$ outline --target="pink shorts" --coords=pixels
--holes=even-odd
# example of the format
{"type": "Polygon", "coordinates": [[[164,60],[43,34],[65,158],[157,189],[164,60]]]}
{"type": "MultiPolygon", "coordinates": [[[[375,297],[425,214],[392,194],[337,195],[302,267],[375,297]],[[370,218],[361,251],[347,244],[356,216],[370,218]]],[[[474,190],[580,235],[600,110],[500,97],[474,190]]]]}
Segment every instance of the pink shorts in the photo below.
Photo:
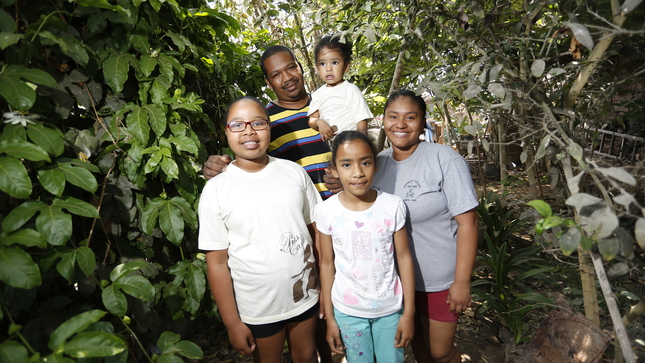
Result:
{"type": "Polygon", "coordinates": [[[431,292],[415,291],[415,305],[417,312],[430,319],[441,322],[457,322],[460,314],[456,314],[449,311],[450,305],[446,302],[449,290],[445,290],[437,292],[431,292]]]}

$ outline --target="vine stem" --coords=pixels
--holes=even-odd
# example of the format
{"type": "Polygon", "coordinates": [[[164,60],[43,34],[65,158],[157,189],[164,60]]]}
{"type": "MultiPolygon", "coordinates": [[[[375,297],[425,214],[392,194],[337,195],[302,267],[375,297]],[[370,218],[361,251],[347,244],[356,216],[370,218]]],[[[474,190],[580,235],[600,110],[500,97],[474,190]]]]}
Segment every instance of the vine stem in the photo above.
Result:
{"type": "MultiPolygon", "coordinates": [[[[19,338],[23,344],[30,351],[32,355],[34,355],[38,354],[38,352],[34,350],[34,349],[24,337],[18,329],[15,333],[19,338]]],[[[4,314],[9,318],[11,325],[15,325],[13,318],[10,313],[6,306],[3,306],[4,314]]]]}
{"type": "Polygon", "coordinates": [[[135,333],[129,326],[129,324],[125,322],[125,317],[121,319],[125,327],[128,331],[133,337],[141,349],[144,355],[145,355],[149,362],[153,362],[153,360],[148,354],[146,350],[141,342],[135,333]]]}

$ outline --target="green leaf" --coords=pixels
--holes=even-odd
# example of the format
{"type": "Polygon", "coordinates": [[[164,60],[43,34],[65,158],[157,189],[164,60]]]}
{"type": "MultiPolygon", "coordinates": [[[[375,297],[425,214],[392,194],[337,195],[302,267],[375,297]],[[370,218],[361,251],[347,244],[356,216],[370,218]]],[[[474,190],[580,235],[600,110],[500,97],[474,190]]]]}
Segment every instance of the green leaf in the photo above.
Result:
{"type": "Polygon", "coordinates": [[[616,257],[620,249],[619,241],[614,237],[610,237],[608,238],[603,238],[599,239],[597,244],[598,246],[598,250],[602,257],[607,261],[611,260],[616,257]]]}
{"type": "Polygon", "coordinates": [[[74,363],[74,360],[65,357],[60,353],[53,353],[45,357],[47,363],[74,363]]]}
{"type": "Polygon", "coordinates": [[[203,352],[199,346],[192,342],[188,341],[180,341],[175,344],[175,348],[177,349],[179,354],[189,359],[203,359],[203,352]]]}
{"type": "Polygon", "coordinates": [[[179,150],[188,152],[194,155],[196,155],[199,153],[198,148],[194,141],[188,137],[181,135],[177,136],[173,136],[167,139],[179,150]]]}
{"type": "Polygon", "coordinates": [[[159,163],[163,157],[163,153],[161,149],[153,153],[149,159],[146,163],[144,167],[144,173],[147,174],[153,172],[157,167],[159,163]]]}
{"type": "Polygon", "coordinates": [[[167,202],[161,198],[156,198],[149,202],[143,209],[141,217],[141,223],[142,229],[145,234],[152,234],[158,218],[160,209],[161,209],[162,205],[167,202]]]}
{"type": "Polygon", "coordinates": [[[173,203],[166,201],[160,209],[159,214],[159,223],[161,230],[165,233],[167,238],[176,245],[180,246],[184,233],[184,221],[179,210],[174,207],[173,203]]]}
{"type": "Polygon", "coordinates": [[[48,346],[51,350],[57,350],[61,344],[65,342],[70,337],[75,334],[83,331],[91,324],[100,320],[107,313],[104,311],[96,309],[94,310],[86,311],[71,318],[64,322],[51,334],[48,346]]]}
{"type": "Polygon", "coordinates": [[[585,193],[578,193],[570,196],[565,202],[565,204],[576,207],[580,208],[602,202],[602,199],[585,193]]]}
{"type": "Polygon", "coordinates": [[[124,316],[127,311],[127,301],[125,295],[119,291],[118,287],[113,285],[109,285],[103,290],[102,295],[102,300],[104,305],[108,310],[111,313],[117,316],[124,316]]]}
{"type": "Polygon", "coordinates": [[[48,156],[47,152],[37,145],[30,142],[19,140],[13,140],[7,141],[0,142],[0,153],[4,152],[5,153],[18,159],[26,159],[32,161],[50,161],[49,154],[48,156]]]}
{"type": "Polygon", "coordinates": [[[141,270],[147,266],[147,262],[140,260],[131,261],[124,264],[120,264],[111,271],[110,276],[110,281],[115,281],[122,276],[127,275],[135,271],[141,270]]]}
{"type": "Polygon", "coordinates": [[[89,56],[86,51],[83,44],[76,39],[70,36],[65,36],[59,37],[48,31],[41,31],[37,34],[41,37],[41,42],[46,45],[51,44],[57,44],[60,48],[62,52],[73,59],[81,65],[86,66],[89,60],[89,56]]]}
{"type": "Polygon", "coordinates": [[[48,73],[40,69],[28,68],[21,66],[16,65],[12,65],[7,68],[5,74],[9,76],[14,76],[26,79],[31,82],[44,85],[53,88],[57,86],[56,80],[48,73]]]}
{"type": "Polygon", "coordinates": [[[205,293],[206,287],[206,279],[203,270],[194,264],[189,264],[185,271],[184,279],[188,292],[195,300],[200,301],[203,297],[205,293]]]}
{"type": "Polygon", "coordinates": [[[15,44],[19,42],[24,36],[23,34],[16,34],[8,32],[0,32],[0,50],[3,50],[10,46],[15,44]]]}
{"type": "Polygon", "coordinates": [[[198,219],[194,209],[183,197],[176,196],[171,199],[171,203],[180,211],[184,220],[188,222],[190,227],[194,230],[196,230],[198,226],[198,219]]]}
{"type": "Polygon", "coordinates": [[[18,77],[14,77],[2,75],[0,78],[0,96],[2,96],[16,109],[20,111],[25,111],[30,109],[34,104],[36,97],[36,93],[34,89],[22,81],[18,77]]]}
{"type": "Polygon", "coordinates": [[[61,196],[65,186],[65,176],[63,172],[58,169],[52,168],[40,168],[38,171],[38,177],[41,184],[47,191],[57,196],[61,196]]]}
{"type": "Polygon", "coordinates": [[[42,282],[39,268],[25,251],[17,247],[8,247],[0,246],[0,279],[9,285],[17,288],[28,289],[34,288],[40,286],[42,282]]]}
{"type": "MultiPolygon", "coordinates": [[[[0,157],[0,189],[15,198],[21,199],[25,199],[30,196],[32,189],[32,184],[24,165],[18,160],[12,157],[7,156],[5,157],[0,157]]],[[[0,90],[2,87],[0,84],[0,90]]]]}
{"type": "Polygon", "coordinates": [[[101,171],[100,170],[97,166],[90,163],[78,159],[60,158],[58,161],[59,164],[66,164],[75,166],[80,167],[87,170],[93,172],[98,173],[101,171]]]}
{"type": "Polygon", "coordinates": [[[103,62],[103,73],[106,81],[112,89],[114,93],[118,93],[123,90],[123,86],[128,77],[128,72],[130,67],[128,59],[125,55],[112,55],[103,62]]]}
{"type": "Polygon", "coordinates": [[[63,245],[68,241],[72,234],[72,220],[71,215],[63,212],[58,208],[52,206],[43,208],[40,210],[40,214],[36,219],[36,226],[38,231],[50,244],[58,246],[63,245]]]}
{"type": "Polygon", "coordinates": [[[541,141],[535,156],[535,160],[539,160],[540,159],[546,155],[546,149],[549,144],[551,139],[550,135],[546,135],[541,141]]]}
{"type": "Polygon", "coordinates": [[[140,59],[140,63],[141,71],[144,77],[145,78],[149,77],[156,67],[157,63],[157,58],[154,58],[149,55],[142,55],[140,59]]]}
{"type": "Polygon", "coordinates": [[[26,133],[25,128],[21,125],[5,124],[2,133],[0,133],[0,141],[19,140],[26,140],[26,133]]]}
{"type": "Polygon", "coordinates": [[[161,8],[162,2],[161,0],[149,0],[150,5],[152,6],[155,11],[155,12],[159,12],[160,8],[161,8]]]}
{"type": "Polygon", "coordinates": [[[560,248],[564,255],[569,255],[576,250],[577,247],[580,242],[582,236],[580,232],[577,228],[569,228],[566,232],[559,237],[559,244],[560,248]]]}
{"type": "Polygon", "coordinates": [[[645,249],[645,218],[638,218],[635,225],[635,231],[634,233],[636,241],[641,248],[645,249]]]}
{"type": "Polygon", "coordinates": [[[78,215],[91,218],[100,218],[99,213],[96,207],[87,202],[71,197],[67,197],[60,199],[56,199],[52,202],[52,206],[59,207],[65,209],[69,212],[78,215]]]}
{"type": "Polygon", "coordinates": [[[61,134],[56,130],[48,128],[39,123],[34,125],[29,125],[27,129],[27,134],[32,141],[54,156],[58,156],[62,154],[64,150],[64,141],[61,134]]]}
{"type": "Polygon", "coordinates": [[[545,202],[541,200],[533,200],[526,203],[527,205],[532,207],[535,208],[538,213],[543,217],[547,217],[552,215],[553,213],[551,207],[545,202]]]}
{"type": "Polygon", "coordinates": [[[163,76],[167,79],[172,82],[174,78],[174,75],[173,66],[170,60],[171,57],[168,56],[163,54],[160,54],[158,58],[158,63],[160,67],[160,71],[163,76]]]}
{"type": "Polygon", "coordinates": [[[28,362],[29,358],[27,350],[24,346],[17,342],[12,340],[5,340],[0,346],[0,362],[5,363],[21,363],[28,362]]]}
{"type": "Polygon", "coordinates": [[[151,98],[154,104],[161,104],[162,99],[166,98],[168,95],[168,91],[171,86],[170,80],[169,82],[167,78],[160,76],[155,78],[150,89],[151,98]]]}
{"type": "Polygon", "coordinates": [[[166,174],[167,175],[173,179],[177,179],[179,174],[179,170],[177,165],[175,161],[171,158],[167,157],[163,157],[161,160],[160,165],[162,169],[166,174]]]}
{"type": "Polygon", "coordinates": [[[150,44],[149,44],[147,35],[141,34],[133,33],[131,34],[130,35],[130,41],[136,50],[141,53],[148,53],[150,48],[150,44]]]}
{"type": "Polygon", "coordinates": [[[84,273],[86,277],[89,277],[94,271],[96,267],[96,257],[94,253],[90,248],[84,246],[80,246],[76,251],[76,261],[78,265],[84,273]]]}
{"type": "Polygon", "coordinates": [[[29,200],[20,205],[12,210],[5,218],[2,222],[2,228],[4,232],[8,233],[12,231],[16,230],[21,227],[39,211],[42,209],[47,207],[43,202],[37,201],[29,200]]]}
{"type": "Polygon", "coordinates": [[[4,234],[4,233],[0,235],[0,239],[2,244],[7,246],[15,244],[19,244],[28,247],[34,247],[45,248],[47,245],[47,243],[40,233],[32,229],[21,229],[15,232],[16,233],[4,234]]]}
{"type": "Polygon", "coordinates": [[[4,9],[0,8],[0,29],[4,32],[13,33],[15,32],[17,27],[16,22],[11,15],[8,14],[4,9]]]}
{"type": "Polygon", "coordinates": [[[165,112],[159,107],[152,105],[145,105],[140,108],[145,109],[148,115],[148,120],[150,125],[157,136],[160,137],[164,134],[167,125],[167,121],[165,112]]]}
{"type": "Polygon", "coordinates": [[[67,181],[72,184],[90,192],[93,193],[97,190],[98,186],[97,182],[95,178],[91,172],[85,169],[80,167],[76,167],[69,164],[58,163],[59,169],[63,172],[67,181]]]}
{"type": "Polygon", "coordinates": [[[128,115],[126,120],[127,124],[128,131],[139,143],[143,145],[147,145],[149,137],[150,130],[150,126],[148,122],[148,112],[141,107],[137,107],[131,111],[128,115]]]}
{"type": "Polygon", "coordinates": [[[142,276],[138,275],[128,275],[119,277],[112,285],[122,290],[126,293],[136,298],[148,301],[154,299],[155,294],[155,290],[152,284],[149,280],[142,276]]]}
{"type": "Polygon", "coordinates": [[[73,277],[75,265],[75,261],[76,253],[74,250],[69,252],[61,253],[62,257],[56,266],[56,270],[60,273],[60,275],[67,279],[69,283],[73,283],[73,277]]]}
{"type": "Polygon", "coordinates": [[[115,335],[102,332],[83,332],[78,334],[69,342],[64,347],[64,352],[69,355],[76,358],[102,357],[113,356],[125,350],[127,346],[124,341],[115,335]]]}
{"type": "Polygon", "coordinates": [[[168,354],[162,354],[157,361],[157,363],[183,363],[183,360],[180,358],[171,353],[166,353],[168,354]]]}
{"type": "Polygon", "coordinates": [[[175,344],[180,341],[181,337],[180,335],[169,331],[164,331],[161,335],[158,340],[158,347],[162,353],[167,353],[171,349],[172,349],[175,344]]]}

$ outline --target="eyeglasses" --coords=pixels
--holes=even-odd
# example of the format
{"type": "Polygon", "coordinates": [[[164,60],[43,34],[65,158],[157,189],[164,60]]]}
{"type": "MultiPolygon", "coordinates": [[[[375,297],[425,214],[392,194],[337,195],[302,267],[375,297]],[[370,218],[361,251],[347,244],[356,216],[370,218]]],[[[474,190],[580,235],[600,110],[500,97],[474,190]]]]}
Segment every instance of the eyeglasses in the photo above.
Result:
{"type": "Polygon", "coordinates": [[[253,130],[258,131],[267,129],[269,125],[269,121],[264,119],[257,119],[250,121],[233,121],[226,123],[226,127],[232,132],[241,132],[245,130],[248,124],[253,130]]]}

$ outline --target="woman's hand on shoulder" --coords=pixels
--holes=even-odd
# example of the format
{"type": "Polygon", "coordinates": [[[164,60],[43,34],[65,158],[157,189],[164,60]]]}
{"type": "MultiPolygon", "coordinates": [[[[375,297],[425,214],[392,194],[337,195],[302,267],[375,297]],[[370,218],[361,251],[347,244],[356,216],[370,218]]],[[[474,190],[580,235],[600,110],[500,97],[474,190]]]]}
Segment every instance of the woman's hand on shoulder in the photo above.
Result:
{"type": "Polygon", "coordinates": [[[227,327],[230,342],[233,348],[240,354],[247,355],[251,355],[254,350],[256,346],[255,340],[253,335],[249,328],[244,323],[240,321],[239,323],[231,327],[227,327]]]}

